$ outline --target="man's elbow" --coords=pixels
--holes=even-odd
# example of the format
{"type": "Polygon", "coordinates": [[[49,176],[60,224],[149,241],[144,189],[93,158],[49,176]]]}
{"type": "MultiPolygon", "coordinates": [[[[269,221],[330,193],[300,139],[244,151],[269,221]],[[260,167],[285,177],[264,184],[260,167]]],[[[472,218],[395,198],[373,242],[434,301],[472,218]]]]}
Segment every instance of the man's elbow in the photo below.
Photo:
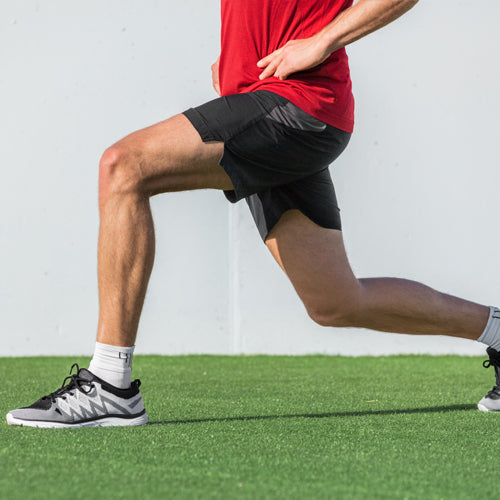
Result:
{"type": "Polygon", "coordinates": [[[406,7],[408,10],[417,4],[419,0],[392,0],[392,6],[395,7],[406,7]]]}
{"type": "Polygon", "coordinates": [[[417,4],[419,0],[395,0],[394,3],[395,6],[399,5],[405,11],[407,11],[411,9],[417,4]]]}
{"type": "MultiPolygon", "coordinates": [[[[410,8],[417,4],[419,0],[392,0],[394,6],[404,4],[408,6],[410,8]]],[[[354,0],[354,4],[360,3],[363,0],[354,0]]]]}

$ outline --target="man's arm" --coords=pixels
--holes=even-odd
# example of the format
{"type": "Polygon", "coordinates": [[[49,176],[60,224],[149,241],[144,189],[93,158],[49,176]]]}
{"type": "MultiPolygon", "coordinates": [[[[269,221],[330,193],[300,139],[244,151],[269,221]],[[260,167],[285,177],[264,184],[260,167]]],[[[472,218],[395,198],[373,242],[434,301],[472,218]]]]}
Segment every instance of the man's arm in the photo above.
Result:
{"type": "Polygon", "coordinates": [[[293,40],[259,61],[257,65],[264,70],[259,77],[263,79],[274,76],[283,80],[293,73],[309,69],[321,64],[335,51],[379,29],[395,20],[412,8],[419,0],[359,0],[356,4],[342,12],[330,23],[314,36],[306,39],[293,40]]]}
{"type": "Polygon", "coordinates": [[[219,81],[219,70],[220,56],[219,56],[216,61],[216,62],[212,64],[211,68],[212,74],[212,81],[213,87],[216,92],[219,96],[221,95],[219,81]]]}

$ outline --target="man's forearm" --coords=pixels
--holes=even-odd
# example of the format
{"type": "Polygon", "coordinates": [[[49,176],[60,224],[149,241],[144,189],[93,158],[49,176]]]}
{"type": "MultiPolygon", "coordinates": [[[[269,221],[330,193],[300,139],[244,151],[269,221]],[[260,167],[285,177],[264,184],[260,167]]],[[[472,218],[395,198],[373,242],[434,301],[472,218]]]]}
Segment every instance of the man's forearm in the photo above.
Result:
{"type": "Polygon", "coordinates": [[[328,55],[345,46],[385,26],[395,20],[413,7],[419,0],[360,0],[356,4],[344,11],[317,34],[318,41],[323,46],[328,55]]]}
{"type": "Polygon", "coordinates": [[[323,62],[335,51],[390,23],[405,13],[416,4],[418,0],[359,0],[359,2],[344,11],[314,36],[304,39],[291,40],[281,47],[257,62],[257,66],[263,69],[259,79],[263,79],[274,76],[280,79],[286,79],[290,74],[316,67],[323,62]]]}

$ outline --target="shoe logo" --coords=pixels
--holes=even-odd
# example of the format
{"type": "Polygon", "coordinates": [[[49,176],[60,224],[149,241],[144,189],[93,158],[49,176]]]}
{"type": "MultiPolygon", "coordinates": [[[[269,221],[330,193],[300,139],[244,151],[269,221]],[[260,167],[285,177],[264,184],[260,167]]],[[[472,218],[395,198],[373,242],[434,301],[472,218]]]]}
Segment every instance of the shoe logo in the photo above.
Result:
{"type": "Polygon", "coordinates": [[[119,352],[118,355],[119,359],[125,359],[126,364],[130,367],[131,365],[131,356],[129,353],[119,352]]]}

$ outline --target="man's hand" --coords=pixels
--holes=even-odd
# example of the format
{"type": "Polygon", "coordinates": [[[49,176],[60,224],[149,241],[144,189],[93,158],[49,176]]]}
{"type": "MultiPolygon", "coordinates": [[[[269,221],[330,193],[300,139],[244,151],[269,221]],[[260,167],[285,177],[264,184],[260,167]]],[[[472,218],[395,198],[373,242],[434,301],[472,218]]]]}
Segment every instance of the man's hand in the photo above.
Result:
{"type": "Polygon", "coordinates": [[[260,76],[261,80],[274,76],[282,80],[284,80],[293,73],[313,68],[324,62],[330,54],[325,44],[321,44],[317,36],[310,37],[312,38],[293,40],[288,42],[282,48],[278,49],[269,55],[258,61],[257,66],[264,69],[260,76]]]}
{"type": "Polygon", "coordinates": [[[216,62],[212,64],[211,68],[212,72],[212,81],[213,87],[219,96],[221,96],[219,81],[219,68],[220,56],[219,56],[216,61],[216,62]]]}
{"type": "Polygon", "coordinates": [[[358,0],[355,4],[342,12],[332,21],[316,34],[309,38],[290,41],[284,46],[259,61],[256,66],[264,69],[260,76],[260,80],[274,76],[283,80],[293,73],[316,67],[327,59],[329,55],[343,47],[390,23],[412,8],[419,0],[358,0]]]}

